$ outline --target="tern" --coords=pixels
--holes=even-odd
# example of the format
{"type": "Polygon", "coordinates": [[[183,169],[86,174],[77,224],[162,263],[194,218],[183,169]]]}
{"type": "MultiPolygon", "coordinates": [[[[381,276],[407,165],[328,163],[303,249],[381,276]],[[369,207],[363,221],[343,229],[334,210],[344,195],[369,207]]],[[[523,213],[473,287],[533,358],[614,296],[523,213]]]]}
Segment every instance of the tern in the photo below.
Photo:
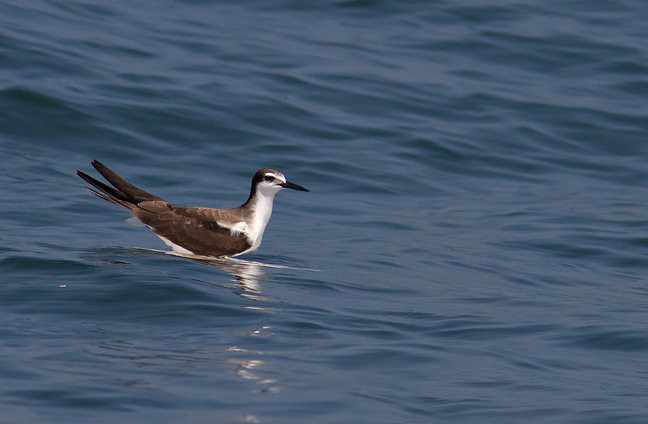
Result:
{"type": "Polygon", "coordinates": [[[306,188],[288,181],[283,173],[275,169],[267,168],[259,169],[252,178],[251,187],[248,199],[239,207],[232,208],[178,207],[157,196],[147,192],[128,182],[99,161],[94,160],[90,163],[112,186],[106,184],[81,171],[76,174],[94,188],[86,187],[90,192],[100,198],[118,205],[129,210],[135,218],[147,227],[176,253],[188,255],[213,256],[236,256],[255,251],[259,248],[264,232],[272,213],[274,197],[280,190],[285,188],[308,192],[306,188]]]}

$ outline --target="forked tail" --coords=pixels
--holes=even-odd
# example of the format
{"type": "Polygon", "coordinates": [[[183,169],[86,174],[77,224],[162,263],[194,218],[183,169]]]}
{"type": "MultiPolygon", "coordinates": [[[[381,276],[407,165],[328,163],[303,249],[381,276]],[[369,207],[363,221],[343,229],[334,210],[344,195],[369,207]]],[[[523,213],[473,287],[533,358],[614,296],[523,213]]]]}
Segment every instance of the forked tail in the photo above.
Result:
{"type": "Polygon", "coordinates": [[[131,210],[140,202],[152,200],[165,200],[159,197],[140,189],[127,181],[103,164],[97,160],[93,160],[91,164],[106,180],[112,184],[112,187],[104,183],[81,171],[77,171],[77,175],[94,187],[94,188],[87,187],[90,192],[98,197],[131,210]]]}

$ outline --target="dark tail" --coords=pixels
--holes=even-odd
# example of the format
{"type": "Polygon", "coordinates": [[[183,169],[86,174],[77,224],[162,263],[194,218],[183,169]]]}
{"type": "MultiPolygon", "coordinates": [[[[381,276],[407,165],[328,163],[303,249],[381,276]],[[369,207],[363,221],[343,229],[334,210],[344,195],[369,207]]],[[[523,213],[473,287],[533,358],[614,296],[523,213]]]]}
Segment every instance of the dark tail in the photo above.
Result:
{"type": "Polygon", "coordinates": [[[163,199],[140,189],[128,182],[97,160],[92,160],[92,166],[114,186],[114,188],[100,181],[81,171],[77,171],[77,175],[97,189],[88,188],[91,193],[101,198],[129,209],[133,209],[134,206],[143,201],[152,200],[163,200],[163,199]]]}
{"type": "Polygon", "coordinates": [[[159,197],[140,189],[127,181],[103,164],[97,160],[93,160],[91,165],[119,191],[128,197],[129,201],[136,203],[151,200],[165,200],[159,197]]]}

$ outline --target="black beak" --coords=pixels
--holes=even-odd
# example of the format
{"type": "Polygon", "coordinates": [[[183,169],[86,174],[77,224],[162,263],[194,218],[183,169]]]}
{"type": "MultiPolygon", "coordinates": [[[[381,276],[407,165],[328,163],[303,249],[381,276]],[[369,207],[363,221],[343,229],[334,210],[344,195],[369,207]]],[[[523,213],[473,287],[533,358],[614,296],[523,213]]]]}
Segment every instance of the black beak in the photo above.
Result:
{"type": "Polygon", "coordinates": [[[280,183],[279,185],[285,188],[287,188],[295,190],[308,192],[309,190],[299,185],[290,182],[280,183]]]}

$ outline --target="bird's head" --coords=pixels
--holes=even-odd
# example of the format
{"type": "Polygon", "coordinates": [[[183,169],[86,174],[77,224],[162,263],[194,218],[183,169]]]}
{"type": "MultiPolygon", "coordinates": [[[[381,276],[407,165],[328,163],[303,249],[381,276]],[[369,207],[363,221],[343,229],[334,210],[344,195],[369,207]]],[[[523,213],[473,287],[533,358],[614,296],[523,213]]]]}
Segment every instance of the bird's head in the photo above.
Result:
{"type": "Polygon", "coordinates": [[[275,169],[267,168],[262,168],[255,173],[252,182],[253,189],[265,196],[274,196],[279,191],[284,188],[307,192],[310,191],[301,186],[288,181],[286,179],[283,173],[275,169]]]}

